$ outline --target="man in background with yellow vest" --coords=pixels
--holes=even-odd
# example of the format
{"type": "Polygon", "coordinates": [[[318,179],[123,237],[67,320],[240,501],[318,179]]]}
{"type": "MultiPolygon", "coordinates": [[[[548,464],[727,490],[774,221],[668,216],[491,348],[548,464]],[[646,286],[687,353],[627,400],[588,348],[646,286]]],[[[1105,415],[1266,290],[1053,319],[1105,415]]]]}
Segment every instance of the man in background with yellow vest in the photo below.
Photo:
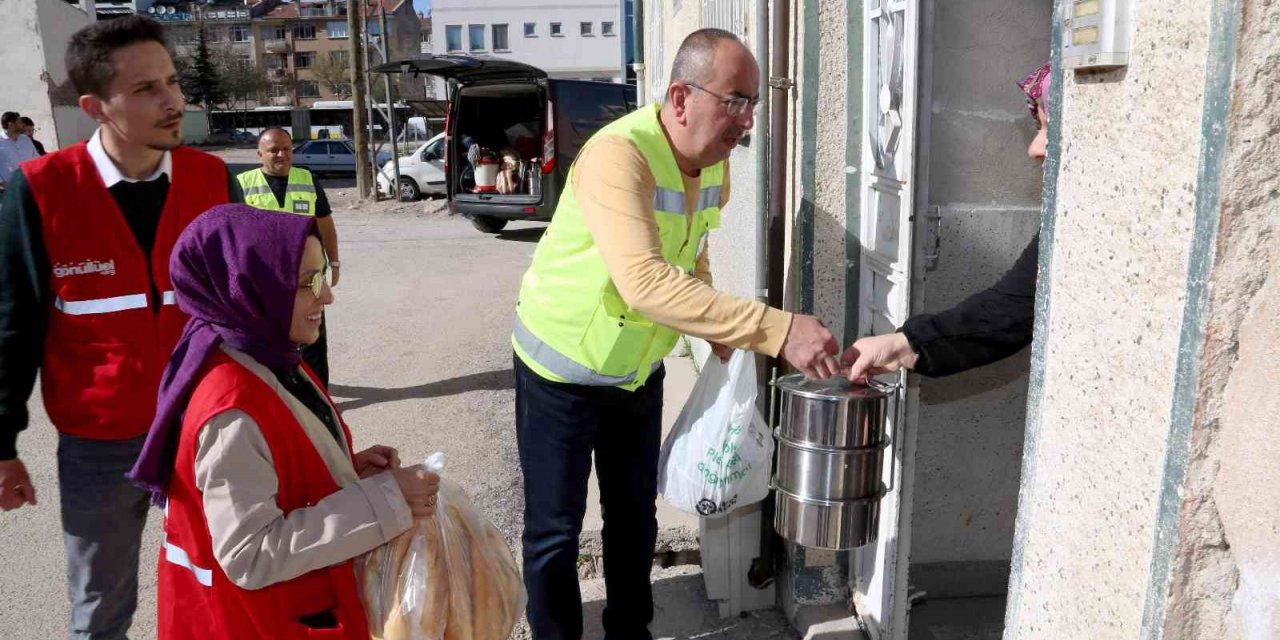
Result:
{"type": "Polygon", "coordinates": [[[712,289],[706,237],[717,226],[729,192],[727,158],[752,125],[758,99],[759,68],[750,51],[730,32],[705,28],[690,35],[677,52],[664,105],[648,105],[600,130],[581,150],[552,220],[522,281],[513,336],[518,446],[524,479],[525,507],[523,545],[524,575],[529,597],[527,613],[535,640],[579,639],[582,634],[582,613],[576,566],[593,453],[600,485],[607,603],[602,616],[606,639],[649,639],[653,608],[649,578],[657,532],[656,497],[664,368],[662,361],[682,333],[707,339],[721,358],[737,347],[783,358],[812,378],[835,375],[839,344],[817,318],[793,314],[712,289]]]}
{"type": "MultiPolygon", "coordinates": [[[[238,180],[244,194],[244,203],[258,208],[315,217],[330,267],[331,285],[336,287],[340,278],[337,231],[331,216],[332,210],[322,187],[317,183],[309,170],[291,166],[293,143],[289,133],[279,128],[268,128],[260,134],[257,154],[263,166],[238,174],[238,180]]],[[[327,330],[325,320],[322,316],[319,340],[303,348],[303,358],[325,385],[329,385],[329,371],[327,361],[327,330]]]]}

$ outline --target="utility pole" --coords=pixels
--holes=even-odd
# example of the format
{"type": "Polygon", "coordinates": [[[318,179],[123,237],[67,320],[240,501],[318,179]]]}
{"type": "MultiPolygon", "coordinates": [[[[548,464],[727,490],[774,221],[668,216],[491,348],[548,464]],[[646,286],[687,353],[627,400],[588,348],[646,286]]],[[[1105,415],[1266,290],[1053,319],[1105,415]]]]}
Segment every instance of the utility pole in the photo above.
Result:
{"type": "Polygon", "coordinates": [[[366,90],[366,80],[364,72],[364,31],[363,26],[364,0],[347,0],[348,10],[348,21],[353,105],[352,112],[353,129],[352,133],[356,156],[355,161],[357,188],[360,198],[365,199],[369,198],[371,191],[367,133],[368,127],[365,102],[366,90]]]}
{"type": "MultiPolygon", "coordinates": [[[[395,102],[392,92],[391,73],[383,73],[384,89],[387,104],[385,113],[391,150],[393,173],[392,191],[394,201],[400,202],[400,182],[399,159],[396,137],[395,108],[395,102]]],[[[384,64],[390,62],[389,56],[390,46],[388,41],[390,36],[386,16],[385,5],[380,3],[379,9],[380,25],[380,48],[384,64]]]]}

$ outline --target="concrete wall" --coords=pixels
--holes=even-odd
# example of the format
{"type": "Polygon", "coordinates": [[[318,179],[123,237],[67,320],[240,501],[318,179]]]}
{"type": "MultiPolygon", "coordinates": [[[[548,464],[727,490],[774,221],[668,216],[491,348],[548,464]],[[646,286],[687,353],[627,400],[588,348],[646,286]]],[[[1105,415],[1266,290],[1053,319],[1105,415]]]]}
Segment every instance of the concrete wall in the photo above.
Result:
{"type": "Polygon", "coordinates": [[[1067,74],[1058,85],[1063,97],[1052,113],[1057,125],[1050,147],[1047,230],[1052,249],[1042,259],[1027,441],[1005,633],[1010,639],[1071,637],[1140,638],[1156,543],[1158,506],[1165,492],[1164,467],[1169,455],[1189,280],[1188,276],[1199,185],[1206,64],[1210,54],[1209,23],[1218,3],[1199,0],[1135,2],[1133,52],[1128,67],[1106,74],[1067,74]]]}
{"type": "Polygon", "coordinates": [[[0,0],[0,12],[9,18],[0,24],[0,42],[4,42],[5,55],[0,58],[0,76],[6,87],[4,99],[0,103],[0,110],[15,111],[32,118],[40,130],[37,136],[49,151],[77,142],[92,133],[94,125],[77,107],[78,94],[70,86],[64,62],[65,49],[72,33],[89,23],[89,18],[83,11],[60,0],[0,0]]]}
{"type": "Polygon", "coordinates": [[[1178,539],[1164,635],[1170,638],[1246,638],[1259,640],[1280,637],[1280,547],[1275,523],[1280,522],[1280,474],[1274,461],[1280,458],[1280,397],[1275,393],[1280,374],[1280,218],[1277,213],[1280,182],[1280,119],[1274,94],[1257,88],[1280,86],[1280,68],[1273,62],[1280,48],[1280,5],[1259,0],[1245,0],[1242,9],[1221,188],[1220,227],[1216,236],[1216,257],[1213,264],[1193,437],[1177,533],[1178,539]]]}
{"type": "Polygon", "coordinates": [[[540,0],[508,0],[490,5],[463,0],[436,0],[432,5],[433,38],[432,51],[437,54],[446,53],[448,27],[453,24],[462,26],[462,53],[471,53],[467,25],[477,24],[485,26],[485,47],[482,53],[520,61],[546,70],[552,77],[571,78],[617,78],[621,72],[621,51],[623,34],[618,1],[601,0],[597,2],[568,5],[540,0]],[[509,50],[494,51],[491,27],[495,24],[508,24],[509,50]],[[586,36],[580,35],[579,22],[592,22],[594,35],[586,36]],[[614,22],[614,36],[601,35],[601,22],[614,22]],[[551,22],[561,22],[563,35],[556,37],[549,35],[551,22]],[[535,23],[535,37],[525,37],[523,25],[527,22],[535,23]]]}
{"type": "MultiPolygon", "coordinates": [[[[1050,3],[1039,0],[965,0],[933,3],[932,75],[931,96],[922,96],[921,109],[930,108],[928,131],[921,131],[929,201],[941,214],[939,253],[934,269],[918,262],[913,287],[914,313],[930,313],[945,310],[995,282],[1006,271],[1040,227],[1041,168],[1025,154],[1036,127],[1015,82],[1049,58],[1052,21],[1050,3]],[[999,56],[992,53],[992,43],[1000,42],[999,56]]],[[[1029,354],[1025,353],[1000,363],[946,378],[919,380],[915,486],[911,525],[911,584],[934,597],[1003,593],[1006,589],[1017,504],[1029,354]]]]}

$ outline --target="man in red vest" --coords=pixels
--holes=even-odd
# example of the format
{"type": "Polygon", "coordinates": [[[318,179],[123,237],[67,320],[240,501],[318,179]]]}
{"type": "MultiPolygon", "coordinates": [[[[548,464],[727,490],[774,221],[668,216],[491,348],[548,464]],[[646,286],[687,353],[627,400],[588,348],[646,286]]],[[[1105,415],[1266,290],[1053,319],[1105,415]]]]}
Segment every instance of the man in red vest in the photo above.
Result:
{"type": "Polygon", "coordinates": [[[176,306],[168,272],[169,253],[186,224],[212,206],[239,199],[239,186],[220,158],[182,146],[184,100],[161,27],[149,18],[133,16],[95,23],[72,35],[65,62],[82,110],[100,125],[90,140],[24,163],[10,176],[0,219],[0,505],[5,511],[36,503],[36,491],[16,450],[17,435],[28,423],[26,404],[39,370],[45,409],[59,433],[57,460],[71,615],[71,638],[124,638],[136,608],[139,547],[149,505],[149,494],[123,478],[137,457],[154,414],[161,373],[188,319],[176,306]]]}

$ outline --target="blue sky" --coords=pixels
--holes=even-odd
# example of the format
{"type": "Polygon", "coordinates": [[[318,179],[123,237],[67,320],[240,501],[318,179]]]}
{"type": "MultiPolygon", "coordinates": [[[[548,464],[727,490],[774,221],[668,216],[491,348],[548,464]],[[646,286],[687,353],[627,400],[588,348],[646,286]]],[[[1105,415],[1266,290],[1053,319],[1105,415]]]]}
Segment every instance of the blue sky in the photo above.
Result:
{"type": "Polygon", "coordinates": [[[417,12],[425,13],[429,13],[431,5],[431,0],[413,0],[414,6],[417,12]]]}

